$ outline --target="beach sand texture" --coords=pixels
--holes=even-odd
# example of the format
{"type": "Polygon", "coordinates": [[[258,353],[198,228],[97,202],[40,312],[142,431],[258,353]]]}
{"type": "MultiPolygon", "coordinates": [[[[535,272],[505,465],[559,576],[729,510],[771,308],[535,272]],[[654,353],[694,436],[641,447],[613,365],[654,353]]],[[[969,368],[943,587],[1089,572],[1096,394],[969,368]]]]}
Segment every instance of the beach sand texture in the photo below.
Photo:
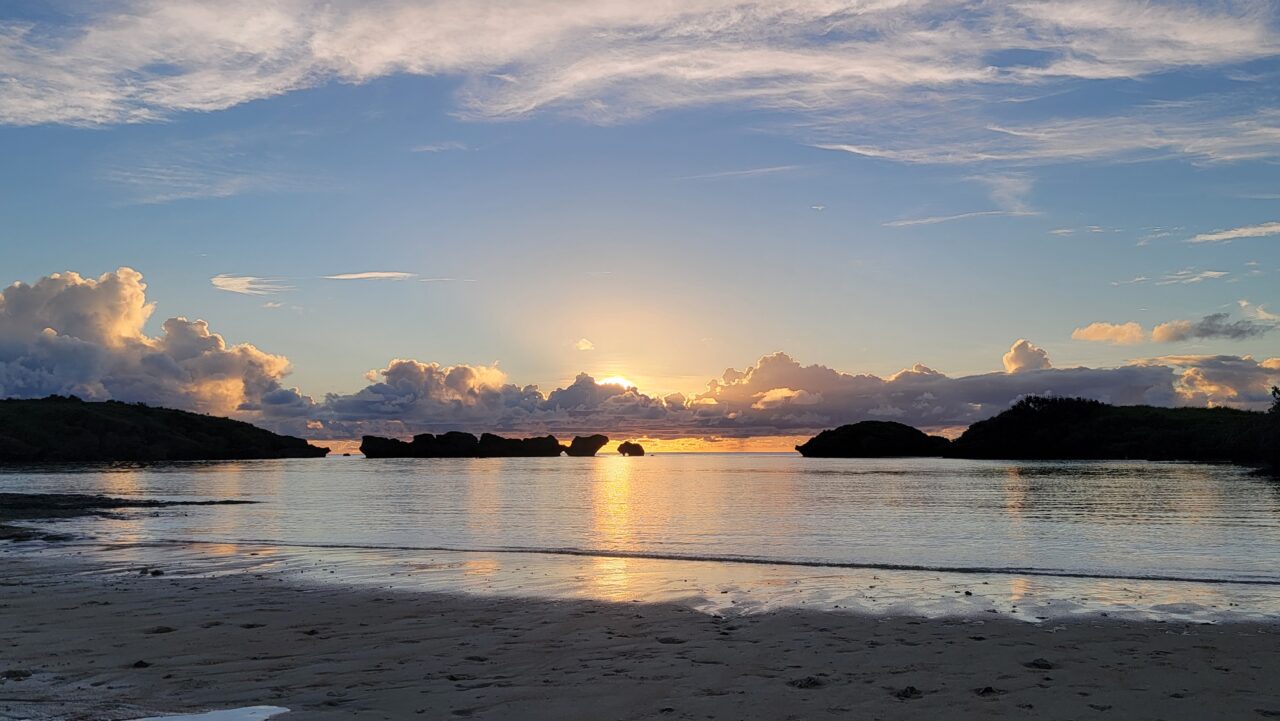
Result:
{"type": "Polygon", "coordinates": [[[795,611],[718,618],[675,605],[496,598],[302,585],[259,571],[207,578],[170,568],[161,576],[97,572],[92,564],[39,559],[6,549],[0,559],[0,719],[102,720],[256,705],[284,706],[293,711],[275,719],[925,719],[1280,719],[1280,625],[1111,621],[1096,617],[1038,625],[1001,618],[925,619],[795,611]]]}

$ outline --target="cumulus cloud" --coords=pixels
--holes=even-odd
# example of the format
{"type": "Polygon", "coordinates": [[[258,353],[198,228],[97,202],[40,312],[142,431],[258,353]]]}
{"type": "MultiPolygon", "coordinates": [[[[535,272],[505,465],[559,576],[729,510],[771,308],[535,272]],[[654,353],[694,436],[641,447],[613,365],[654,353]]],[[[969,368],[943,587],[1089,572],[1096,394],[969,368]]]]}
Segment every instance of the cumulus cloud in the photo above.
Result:
{"type": "MultiPolygon", "coordinates": [[[[154,338],[143,331],[155,307],[147,301],[141,275],[123,267],[94,279],[71,273],[53,274],[30,285],[17,283],[0,292],[0,397],[37,397],[53,393],[148,403],[242,417],[278,430],[320,438],[351,438],[366,433],[397,435],[443,430],[498,431],[513,434],[606,432],[668,438],[694,435],[743,436],[798,434],[870,418],[892,419],[929,429],[962,426],[993,415],[1024,396],[1038,394],[1087,397],[1118,404],[1266,406],[1270,384],[1280,383],[1280,358],[1256,360],[1248,356],[1169,356],[1145,359],[1115,368],[1055,368],[1044,350],[1020,338],[1003,358],[1005,371],[953,377],[920,363],[886,377],[846,372],[818,364],[804,365],[783,352],[769,354],[743,369],[728,368],[698,393],[656,396],[620,383],[602,382],[585,373],[549,392],[514,382],[498,365],[450,365],[399,358],[367,374],[365,387],[351,394],[328,394],[319,402],[282,383],[290,362],[248,344],[230,344],[203,321],[169,317],[154,338]]],[[[1193,325],[1191,333],[1247,333],[1252,326],[1211,316],[1193,325]]]]}
{"type": "Polygon", "coordinates": [[[1214,243],[1229,242],[1236,239],[1263,237],[1280,235],[1280,222],[1269,222],[1255,225],[1245,226],[1194,235],[1188,242],[1193,243],[1214,243]]]}
{"type": "Polygon", "coordinates": [[[18,282],[0,291],[0,397],[36,397],[52,394],[69,394],[92,400],[136,401],[219,414],[248,413],[281,416],[305,413],[312,401],[294,389],[284,388],[281,382],[290,369],[286,358],[266,353],[249,344],[228,344],[220,335],[211,331],[205,321],[175,317],[165,320],[158,338],[145,335],[144,325],[155,309],[146,300],[142,275],[128,267],[92,279],[70,272],[52,274],[30,285],[18,282]]]}
{"type": "Polygon", "coordinates": [[[1157,342],[1175,342],[1199,339],[1216,339],[1239,340],[1257,337],[1275,329],[1275,323],[1243,319],[1232,322],[1228,313],[1216,313],[1205,316],[1198,321],[1176,320],[1157,325],[1152,332],[1152,339],[1157,342]]]}
{"type": "Polygon", "coordinates": [[[1250,356],[1210,355],[1162,356],[1138,362],[1142,364],[1167,366],[1180,370],[1175,386],[1179,404],[1195,406],[1226,406],[1261,409],[1269,405],[1271,387],[1280,385],[1280,357],[1257,360],[1250,356]]]}
{"type": "Polygon", "coordinates": [[[121,0],[75,13],[69,26],[50,26],[39,20],[0,19],[0,75],[7,79],[0,101],[0,122],[92,124],[157,121],[183,111],[215,111],[333,81],[357,83],[395,74],[459,77],[459,113],[476,118],[516,118],[552,108],[607,123],[657,111],[727,102],[804,114],[803,125],[830,137],[829,147],[910,162],[982,162],[994,160],[1112,158],[1135,152],[1157,157],[1177,153],[1214,160],[1273,157],[1280,151],[1273,108],[1256,101],[1262,92],[1240,92],[1239,109],[1214,97],[1194,106],[1170,103],[1099,118],[1073,117],[1017,126],[992,122],[983,111],[995,99],[1032,97],[1083,82],[1134,79],[1187,68],[1218,68],[1271,57],[1280,52],[1273,2],[1256,0],[1208,4],[1184,1],[1157,4],[1086,0],[1026,3],[758,0],[695,0],[680,3],[621,0],[514,2],[478,12],[473,2],[283,0],[276,3],[121,0]],[[908,122],[881,122],[890,112],[908,122]]]}
{"type": "Polygon", "coordinates": [[[1003,364],[1006,372],[1011,373],[1048,369],[1052,367],[1047,352],[1024,339],[1018,339],[1003,357],[1003,364]]]}
{"type": "Polygon", "coordinates": [[[248,295],[267,295],[292,290],[292,287],[278,280],[253,276],[240,276],[225,274],[220,274],[210,279],[211,284],[216,288],[224,291],[248,295]]]}
{"type": "Polygon", "coordinates": [[[1128,322],[1121,324],[1115,324],[1107,322],[1095,322],[1086,326],[1074,329],[1072,333],[1072,339],[1090,342],[1098,342],[1122,345],[1137,344],[1146,340],[1146,334],[1141,325],[1135,322],[1128,322]]]}
{"type": "Polygon", "coordinates": [[[595,349],[594,344],[588,339],[584,337],[575,342],[574,345],[575,349],[579,351],[591,351],[595,349]]]}

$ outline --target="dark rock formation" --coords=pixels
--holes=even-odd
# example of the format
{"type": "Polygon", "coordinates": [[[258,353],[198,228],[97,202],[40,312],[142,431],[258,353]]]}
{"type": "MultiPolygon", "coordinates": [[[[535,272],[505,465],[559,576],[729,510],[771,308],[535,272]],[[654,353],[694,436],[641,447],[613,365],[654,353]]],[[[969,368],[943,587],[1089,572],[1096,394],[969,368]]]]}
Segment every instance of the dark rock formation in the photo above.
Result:
{"type": "Polygon", "coordinates": [[[555,437],[550,435],[546,436],[521,439],[510,439],[491,434],[485,433],[480,438],[478,446],[478,455],[482,457],[555,457],[560,455],[564,450],[555,437]]]}
{"type": "Polygon", "coordinates": [[[367,458],[388,458],[413,457],[411,444],[397,439],[378,437],[379,436],[364,435],[362,439],[360,450],[367,458]]]}
{"type": "Polygon", "coordinates": [[[276,434],[241,421],[169,409],[117,402],[85,402],[73,397],[51,396],[43,399],[25,400],[0,400],[0,463],[222,460],[319,457],[328,454],[328,449],[310,445],[304,439],[276,434]]]}
{"type": "Polygon", "coordinates": [[[1168,408],[1145,406],[1114,406],[1087,399],[1032,397],[1022,400],[995,417],[973,424],[954,442],[951,455],[968,458],[1045,459],[1129,459],[1222,462],[1262,465],[1272,462],[1280,442],[1280,424],[1273,415],[1226,408],[1168,408]]]}
{"type": "Polygon", "coordinates": [[[506,438],[485,432],[480,438],[468,433],[451,431],[441,435],[421,434],[414,436],[411,442],[365,435],[362,439],[361,451],[368,458],[471,458],[497,457],[552,457],[561,455],[564,449],[553,435],[520,439],[506,438]]]}
{"type": "Polygon", "coordinates": [[[438,436],[431,434],[423,434],[415,435],[412,440],[410,456],[426,458],[447,457],[479,457],[479,441],[474,435],[456,431],[451,431],[438,436]]]}
{"type": "Polygon", "coordinates": [[[910,426],[896,422],[880,421],[865,421],[822,432],[802,445],[796,446],[796,450],[806,457],[837,457],[850,458],[883,457],[940,456],[946,453],[949,443],[946,438],[928,435],[910,426]]]}
{"type": "Polygon", "coordinates": [[[804,455],[823,457],[866,457],[917,455],[983,459],[1082,460],[1170,460],[1208,462],[1228,462],[1261,467],[1264,472],[1280,474],[1280,413],[1262,413],[1224,408],[1169,408],[1145,406],[1114,406],[1091,400],[1075,398],[1028,397],[991,419],[974,423],[954,442],[926,435],[909,426],[887,422],[863,422],[823,432],[796,449],[804,455]]]}
{"type": "Polygon", "coordinates": [[[625,441],[619,445],[618,450],[619,453],[625,456],[644,456],[645,454],[644,448],[640,444],[630,441],[625,441]]]}
{"type": "Polygon", "coordinates": [[[575,436],[570,445],[565,449],[568,456],[577,457],[585,457],[594,456],[602,447],[608,443],[608,437],[600,434],[596,434],[589,436],[575,436]]]}

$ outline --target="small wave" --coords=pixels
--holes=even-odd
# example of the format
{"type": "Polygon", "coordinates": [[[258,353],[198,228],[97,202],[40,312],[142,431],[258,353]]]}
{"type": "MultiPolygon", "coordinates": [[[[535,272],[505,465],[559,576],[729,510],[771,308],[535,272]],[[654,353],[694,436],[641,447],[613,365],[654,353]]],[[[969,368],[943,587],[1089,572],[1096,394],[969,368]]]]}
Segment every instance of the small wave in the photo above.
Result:
{"type": "Polygon", "coordinates": [[[686,554],[645,551],[543,547],[468,547],[284,542],[267,539],[200,540],[196,539],[158,539],[154,542],[121,544],[130,546],[165,545],[223,545],[227,544],[264,545],[286,548],[417,552],[490,553],[543,555],[676,561],[702,563],[726,563],[798,567],[940,573],[1006,575],[1147,582],[1168,582],[1280,587],[1280,579],[1260,579],[1086,571],[1027,567],[961,566],[777,558],[723,554],[686,554]]]}

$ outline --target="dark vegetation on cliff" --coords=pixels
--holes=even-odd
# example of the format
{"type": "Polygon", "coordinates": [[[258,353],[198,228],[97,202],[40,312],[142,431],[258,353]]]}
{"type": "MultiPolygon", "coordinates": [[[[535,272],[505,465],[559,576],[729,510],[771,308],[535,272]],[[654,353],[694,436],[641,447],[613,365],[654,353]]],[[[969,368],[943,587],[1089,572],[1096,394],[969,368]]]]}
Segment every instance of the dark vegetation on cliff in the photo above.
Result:
{"type": "Polygon", "coordinates": [[[299,438],[279,435],[244,422],[182,411],[113,401],[85,402],[73,397],[51,396],[43,399],[21,400],[0,400],[0,463],[219,460],[319,457],[327,454],[328,449],[314,446],[299,438]]]}
{"type": "Polygon", "coordinates": [[[973,424],[952,445],[946,455],[968,458],[1072,459],[1129,459],[1225,462],[1258,465],[1275,464],[1280,446],[1280,413],[1262,413],[1226,408],[1169,408],[1145,406],[1114,406],[1086,399],[1033,397],[1024,399],[993,418],[973,424]]]}
{"type": "Polygon", "coordinates": [[[861,457],[938,456],[987,459],[1171,460],[1236,463],[1280,469],[1280,390],[1273,389],[1274,404],[1268,413],[1222,408],[1171,408],[1144,406],[1116,406],[1080,398],[1027,397],[995,417],[972,424],[956,441],[926,435],[910,426],[888,422],[862,422],[823,432],[796,449],[804,455],[818,457],[861,457]]]}
{"type": "Polygon", "coordinates": [[[806,457],[900,457],[945,455],[950,442],[946,438],[928,435],[910,426],[901,423],[888,421],[865,421],[823,431],[802,445],[796,446],[796,450],[806,457]]]}
{"type": "Polygon", "coordinates": [[[367,458],[476,458],[499,457],[554,457],[566,453],[571,456],[592,456],[608,442],[608,437],[598,434],[585,437],[575,437],[568,447],[561,445],[553,435],[520,439],[507,438],[487,433],[478,437],[468,433],[451,431],[440,435],[418,434],[410,441],[364,435],[359,449],[367,458]]]}

